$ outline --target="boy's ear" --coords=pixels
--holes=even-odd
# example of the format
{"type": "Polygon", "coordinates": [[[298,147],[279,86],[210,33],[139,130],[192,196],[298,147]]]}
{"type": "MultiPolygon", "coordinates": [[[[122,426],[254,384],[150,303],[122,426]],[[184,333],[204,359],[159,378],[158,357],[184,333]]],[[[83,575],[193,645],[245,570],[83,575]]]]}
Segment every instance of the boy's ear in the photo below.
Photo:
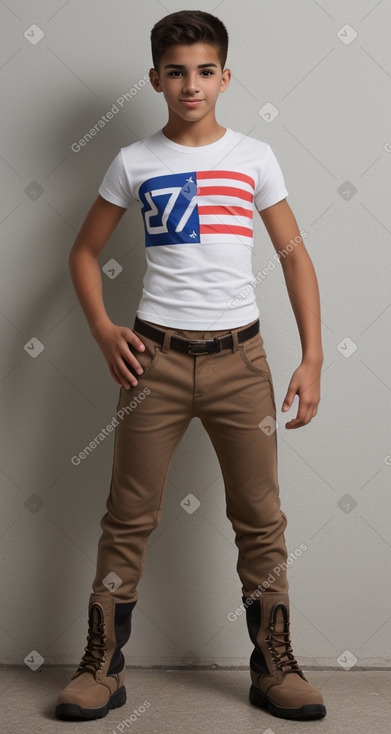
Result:
{"type": "Polygon", "coordinates": [[[149,72],[149,77],[152,87],[158,92],[162,92],[161,84],[160,83],[160,79],[157,71],[155,68],[151,68],[149,72]]]}
{"type": "Polygon", "coordinates": [[[231,70],[227,68],[222,72],[222,75],[220,87],[220,93],[224,92],[227,88],[229,85],[231,78],[231,70]]]}

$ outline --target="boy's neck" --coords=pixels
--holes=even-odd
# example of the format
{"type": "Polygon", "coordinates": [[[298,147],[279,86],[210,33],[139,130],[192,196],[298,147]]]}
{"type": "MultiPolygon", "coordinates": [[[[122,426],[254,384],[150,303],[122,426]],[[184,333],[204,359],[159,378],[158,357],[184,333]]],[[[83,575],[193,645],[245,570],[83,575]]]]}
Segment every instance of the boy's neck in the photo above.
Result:
{"type": "Polygon", "coordinates": [[[216,119],[212,121],[206,119],[195,122],[187,122],[182,119],[169,117],[167,124],[162,129],[163,134],[172,141],[178,144],[191,147],[196,147],[211,144],[218,141],[226,133],[226,129],[218,123],[216,119]]]}

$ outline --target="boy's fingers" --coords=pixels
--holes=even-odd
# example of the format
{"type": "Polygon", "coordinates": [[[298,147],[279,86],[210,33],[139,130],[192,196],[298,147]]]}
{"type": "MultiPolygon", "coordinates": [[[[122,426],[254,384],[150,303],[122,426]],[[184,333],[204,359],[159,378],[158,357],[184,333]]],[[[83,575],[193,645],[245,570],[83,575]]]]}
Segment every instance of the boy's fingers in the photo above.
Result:
{"type": "Polygon", "coordinates": [[[296,417],[287,423],[285,427],[289,429],[301,427],[308,424],[317,412],[314,413],[311,405],[299,405],[299,408],[296,417]]]}
{"type": "Polygon", "coordinates": [[[122,385],[127,389],[131,386],[136,386],[138,383],[137,377],[143,374],[144,370],[142,366],[132,351],[134,348],[134,344],[126,343],[121,354],[119,355],[116,366],[116,370],[122,385]],[[123,383],[125,379],[126,384],[123,383]]]}
{"type": "Polygon", "coordinates": [[[123,331],[123,335],[127,342],[132,344],[138,351],[143,351],[145,350],[145,346],[144,344],[136,334],[130,329],[125,327],[123,331]]]}
{"type": "Polygon", "coordinates": [[[123,367],[126,367],[125,372],[130,371],[131,373],[131,368],[137,372],[138,374],[142,374],[144,370],[139,362],[135,356],[132,352],[129,344],[127,344],[121,356],[121,362],[119,363],[119,367],[123,372],[123,367]]]}
{"type": "Polygon", "coordinates": [[[287,392],[282,405],[282,409],[283,411],[287,411],[291,406],[293,402],[294,398],[296,394],[296,390],[291,386],[290,385],[287,392]]]}
{"type": "Polygon", "coordinates": [[[123,358],[117,369],[117,373],[122,385],[125,389],[129,389],[132,386],[136,386],[138,383],[136,375],[129,368],[131,367],[123,358]]]}
{"type": "Polygon", "coordinates": [[[128,390],[133,384],[137,384],[137,382],[133,383],[130,381],[134,379],[132,375],[130,380],[127,378],[125,374],[122,374],[118,371],[117,373],[114,369],[113,373],[114,379],[117,384],[121,386],[125,389],[128,390]]]}
{"type": "Polygon", "coordinates": [[[142,366],[132,351],[131,347],[136,350],[141,352],[145,351],[145,346],[137,336],[128,328],[125,327],[122,334],[126,341],[121,352],[120,360],[118,364],[118,368],[120,372],[133,386],[138,384],[133,371],[140,375],[144,372],[142,366]]]}

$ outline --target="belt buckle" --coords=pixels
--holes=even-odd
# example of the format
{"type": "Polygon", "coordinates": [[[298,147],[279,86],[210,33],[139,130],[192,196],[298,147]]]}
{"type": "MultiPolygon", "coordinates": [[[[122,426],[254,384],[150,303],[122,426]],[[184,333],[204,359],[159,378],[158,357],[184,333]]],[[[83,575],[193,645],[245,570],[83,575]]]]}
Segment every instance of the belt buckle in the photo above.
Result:
{"type": "Polygon", "coordinates": [[[215,338],[202,340],[193,340],[188,342],[187,347],[187,352],[191,355],[204,355],[221,351],[221,346],[220,341],[216,336],[215,338]]]}

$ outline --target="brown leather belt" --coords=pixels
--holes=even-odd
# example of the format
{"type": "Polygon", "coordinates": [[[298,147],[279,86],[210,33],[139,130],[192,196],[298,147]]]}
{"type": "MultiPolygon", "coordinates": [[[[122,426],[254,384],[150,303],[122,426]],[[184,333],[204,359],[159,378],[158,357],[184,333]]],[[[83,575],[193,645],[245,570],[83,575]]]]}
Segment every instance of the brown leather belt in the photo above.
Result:
{"type": "MultiPolygon", "coordinates": [[[[192,355],[204,355],[219,352],[224,349],[233,349],[233,338],[231,333],[226,335],[209,339],[189,340],[184,337],[179,337],[171,334],[169,347],[178,350],[184,351],[192,355]]],[[[161,330],[156,329],[142,321],[136,316],[134,326],[135,331],[157,342],[162,346],[164,342],[165,332],[161,330]]],[[[259,319],[248,327],[237,332],[238,342],[242,343],[259,333],[259,319]]]]}

